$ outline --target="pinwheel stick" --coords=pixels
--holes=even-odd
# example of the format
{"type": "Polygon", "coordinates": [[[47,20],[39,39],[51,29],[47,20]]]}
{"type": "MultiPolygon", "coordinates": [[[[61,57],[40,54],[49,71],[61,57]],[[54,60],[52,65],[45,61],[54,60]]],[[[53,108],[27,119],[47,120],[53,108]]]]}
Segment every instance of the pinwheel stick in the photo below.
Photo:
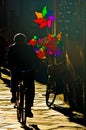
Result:
{"type": "Polygon", "coordinates": [[[46,30],[48,36],[49,32],[48,27],[46,25],[46,30]]]}

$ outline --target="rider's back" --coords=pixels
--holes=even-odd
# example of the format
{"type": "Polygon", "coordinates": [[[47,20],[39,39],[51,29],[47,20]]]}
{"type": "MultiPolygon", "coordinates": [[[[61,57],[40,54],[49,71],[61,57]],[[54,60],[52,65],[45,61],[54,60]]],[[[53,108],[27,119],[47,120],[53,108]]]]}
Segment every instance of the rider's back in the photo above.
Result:
{"type": "Polygon", "coordinates": [[[9,66],[11,67],[15,66],[13,67],[24,69],[22,68],[27,68],[25,69],[30,68],[31,69],[34,63],[38,61],[36,60],[38,60],[36,55],[31,45],[29,45],[25,43],[23,44],[14,44],[9,47],[9,58],[8,56],[9,60],[8,58],[9,62],[9,66]]]}

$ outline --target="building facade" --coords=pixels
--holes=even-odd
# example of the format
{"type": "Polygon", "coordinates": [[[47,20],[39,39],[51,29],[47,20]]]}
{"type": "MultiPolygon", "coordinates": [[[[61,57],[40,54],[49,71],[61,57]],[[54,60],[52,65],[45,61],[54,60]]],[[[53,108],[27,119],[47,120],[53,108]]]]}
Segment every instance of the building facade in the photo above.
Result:
{"type": "Polygon", "coordinates": [[[7,13],[6,6],[6,0],[0,0],[0,35],[4,35],[3,34],[5,35],[7,26],[7,15],[6,11],[7,13]]]}
{"type": "Polygon", "coordinates": [[[44,35],[48,34],[47,33],[45,28],[41,29],[39,29],[39,26],[35,23],[34,22],[35,17],[36,19],[35,12],[36,11],[41,12],[44,5],[46,5],[48,10],[52,10],[52,11],[56,18],[56,22],[55,20],[54,22],[51,29],[48,29],[49,33],[54,33],[63,32],[64,36],[65,36],[67,33],[70,39],[79,40],[85,37],[84,35],[86,32],[86,1],[84,0],[47,0],[39,0],[35,1],[29,0],[24,1],[22,0],[1,0],[0,3],[0,28],[2,28],[6,26],[8,26],[9,30],[12,32],[10,33],[15,33],[19,31],[23,31],[31,35],[37,34],[40,35],[40,34],[44,36],[44,35]]]}

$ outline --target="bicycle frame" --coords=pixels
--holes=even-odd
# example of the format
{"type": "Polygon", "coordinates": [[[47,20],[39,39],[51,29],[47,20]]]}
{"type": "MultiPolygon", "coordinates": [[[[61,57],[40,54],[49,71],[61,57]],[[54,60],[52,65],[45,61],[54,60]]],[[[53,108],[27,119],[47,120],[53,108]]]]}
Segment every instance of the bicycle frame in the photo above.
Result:
{"type": "Polygon", "coordinates": [[[17,117],[18,121],[23,125],[21,126],[25,126],[26,124],[26,97],[27,87],[25,87],[24,81],[25,73],[29,72],[29,70],[23,70],[18,72],[21,74],[21,78],[19,79],[17,89],[16,95],[17,99],[16,101],[17,111],[17,117]]]}

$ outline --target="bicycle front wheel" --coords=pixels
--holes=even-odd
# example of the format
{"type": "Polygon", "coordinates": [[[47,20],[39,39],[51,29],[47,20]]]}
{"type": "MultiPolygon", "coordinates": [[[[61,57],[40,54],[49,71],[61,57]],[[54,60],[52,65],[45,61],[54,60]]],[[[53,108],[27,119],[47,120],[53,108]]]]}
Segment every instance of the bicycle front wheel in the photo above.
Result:
{"type": "Polygon", "coordinates": [[[54,103],[56,96],[56,83],[55,79],[51,79],[51,77],[48,81],[46,92],[46,104],[48,107],[52,107],[50,106],[54,103]]]}

